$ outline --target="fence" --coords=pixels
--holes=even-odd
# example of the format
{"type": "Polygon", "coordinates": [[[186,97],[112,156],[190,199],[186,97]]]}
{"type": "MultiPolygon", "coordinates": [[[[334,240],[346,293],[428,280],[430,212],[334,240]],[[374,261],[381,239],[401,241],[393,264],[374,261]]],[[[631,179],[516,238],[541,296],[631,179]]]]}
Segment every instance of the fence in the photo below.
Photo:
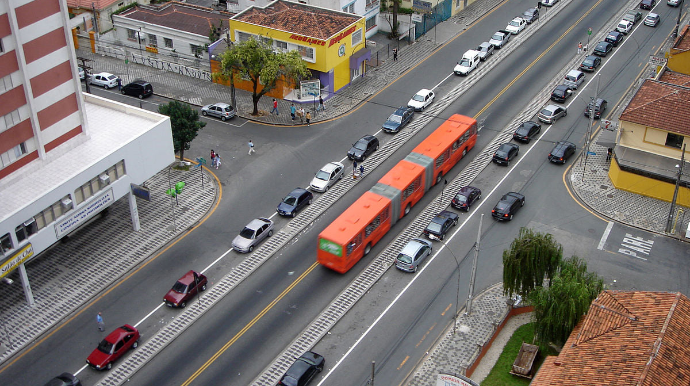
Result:
{"type": "Polygon", "coordinates": [[[432,29],[438,24],[446,20],[452,16],[452,0],[444,0],[432,8],[432,12],[429,14],[423,14],[423,20],[420,22],[415,22],[415,40],[418,39],[432,29]]]}

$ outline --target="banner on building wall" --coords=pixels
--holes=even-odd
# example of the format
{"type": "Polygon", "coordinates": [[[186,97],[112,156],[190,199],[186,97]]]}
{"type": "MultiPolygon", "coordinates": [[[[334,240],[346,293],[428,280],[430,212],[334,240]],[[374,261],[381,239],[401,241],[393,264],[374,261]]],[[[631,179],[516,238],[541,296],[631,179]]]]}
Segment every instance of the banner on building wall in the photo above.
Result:
{"type": "Polygon", "coordinates": [[[0,268],[0,278],[4,277],[11,272],[18,266],[28,259],[33,256],[34,253],[32,244],[30,243],[25,246],[18,252],[3,264],[0,268]]]}
{"type": "Polygon", "coordinates": [[[456,376],[445,374],[438,374],[437,379],[436,386],[479,386],[478,384],[470,379],[463,376],[456,376]]]}
{"type": "Polygon", "coordinates": [[[212,80],[210,72],[197,68],[191,67],[176,63],[166,61],[152,57],[138,55],[132,54],[131,57],[133,63],[144,65],[158,69],[167,71],[194,78],[210,81],[212,80]]]}
{"type": "Polygon", "coordinates": [[[82,207],[70,216],[64,219],[55,225],[55,231],[58,239],[72,231],[109,206],[114,202],[114,196],[111,188],[82,207]]]}
{"type": "Polygon", "coordinates": [[[310,80],[308,81],[304,81],[300,82],[300,99],[316,98],[320,96],[320,80],[310,80]]]}

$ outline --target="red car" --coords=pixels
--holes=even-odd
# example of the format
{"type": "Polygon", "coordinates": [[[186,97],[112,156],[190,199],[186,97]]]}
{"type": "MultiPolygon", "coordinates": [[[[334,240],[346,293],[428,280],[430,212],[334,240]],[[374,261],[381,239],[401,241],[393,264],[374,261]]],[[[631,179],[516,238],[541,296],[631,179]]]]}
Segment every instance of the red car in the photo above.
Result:
{"type": "Polygon", "coordinates": [[[164,300],[167,306],[184,308],[187,302],[191,300],[197,294],[199,290],[204,291],[206,290],[207,280],[206,276],[197,272],[190,270],[175,283],[171,290],[165,295],[164,300]]]}
{"type": "Polygon", "coordinates": [[[125,324],[114,331],[101,341],[96,349],[86,358],[86,363],[98,370],[108,369],[109,371],[112,367],[112,363],[121,357],[131,348],[137,348],[140,335],[139,331],[129,324],[125,324]]]}

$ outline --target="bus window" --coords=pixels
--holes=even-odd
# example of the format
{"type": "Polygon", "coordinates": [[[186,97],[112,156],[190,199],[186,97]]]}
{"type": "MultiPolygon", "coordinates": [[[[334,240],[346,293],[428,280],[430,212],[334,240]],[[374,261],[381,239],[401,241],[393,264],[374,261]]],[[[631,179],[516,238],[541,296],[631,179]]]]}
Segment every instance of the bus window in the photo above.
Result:
{"type": "Polygon", "coordinates": [[[348,243],[346,252],[348,256],[362,243],[362,238],[361,234],[359,234],[354,238],[352,239],[350,243],[348,243]]]}
{"type": "Polygon", "coordinates": [[[368,237],[372,232],[378,228],[381,222],[381,215],[378,215],[365,229],[365,236],[368,237]]]}

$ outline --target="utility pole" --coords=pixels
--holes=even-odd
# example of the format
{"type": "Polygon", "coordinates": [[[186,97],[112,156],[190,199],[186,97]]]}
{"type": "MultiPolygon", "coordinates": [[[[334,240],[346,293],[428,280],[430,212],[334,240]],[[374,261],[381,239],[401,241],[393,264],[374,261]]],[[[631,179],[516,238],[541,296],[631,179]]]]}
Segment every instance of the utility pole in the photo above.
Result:
{"type": "Polygon", "coordinates": [[[585,172],[586,168],[586,164],[590,150],[590,145],[595,112],[594,109],[598,95],[599,84],[601,75],[599,74],[597,77],[597,81],[594,98],[592,99],[591,104],[586,107],[589,111],[589,123],[586,135],[585,150],[584,164],[582,174],[582,180],[584,181],[585,172]]]}
{"type": "MultiPolygon", "coordinates": [[[[231,103],[237,114],[236,98],[234,82],[234,73],[233,71],[230,75],[231,97],[231,103]]],[[[232,49],[233,45],[233,43],[230,38],[229,32],[226,32],[226,35],[224,39],[226,43],[227,49],[232,49]]]]}
{"type": "Polygon", "coordinates": [[[677,38],[679,32],[679,28],[680,24],[682,11],[683,7],[684,0],[681,0],[679,5],[678,6],[679,11],[677,21],[672,34],[673,38],[677,38]]]}
{"type": "Polygon", "coordinates": [[[672,228],[673,224],[673,215],[674,215],[677,198],[684,162],[684,156],[686,147],[684,144],[682,149],[680,165],[676,165],[677,169],[678,169],[677,174],[675,188],[668,217],[667,222],[666,229],[666,233],[671,233],[672,228]]]}
{"type": "Polygon", "coordinates": [[[480,242],[482,225],[483,221],[484,214],[481,214],[476,243],[475,244],[475,251],[472,268],[470,282],[468,298],[467,303],[467,309],[466,313],[471,314],[474,286],[476,275],[478,257],[480,242]]]}

